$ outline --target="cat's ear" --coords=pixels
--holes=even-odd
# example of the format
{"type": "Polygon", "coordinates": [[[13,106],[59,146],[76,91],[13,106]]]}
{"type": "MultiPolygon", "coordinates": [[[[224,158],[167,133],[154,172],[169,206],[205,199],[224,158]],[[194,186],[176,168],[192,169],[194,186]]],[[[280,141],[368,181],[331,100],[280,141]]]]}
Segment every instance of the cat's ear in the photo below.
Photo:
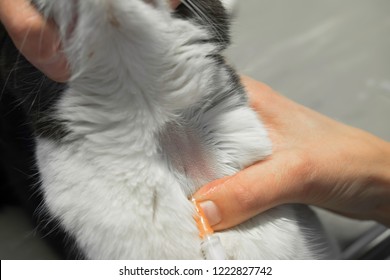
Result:
{"type": "Polygon", "coordinates": [[[225,9],[230,16],[234,15],[236,13],[238,6],[238,1],[236,0],[220,0],[225,9]]]}

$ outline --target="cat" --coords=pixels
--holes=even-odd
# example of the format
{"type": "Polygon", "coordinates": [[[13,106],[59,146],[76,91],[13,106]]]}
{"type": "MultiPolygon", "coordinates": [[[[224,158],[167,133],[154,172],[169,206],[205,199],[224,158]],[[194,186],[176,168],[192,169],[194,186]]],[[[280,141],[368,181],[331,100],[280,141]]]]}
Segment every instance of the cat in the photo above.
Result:
{"type": "MultiPolygon", "coordinates": [[[[46,17],[54,20],[59,28],[63,49],[68,58],[72,75],[66,84],[55,83],[45,77],[18,54],[13,46],[2,49],[0,79],[4,94],[19,95],[36,138],[35,155],[39,178],[38,195],[43,202],[36,204],[36,213],[50,217],[45,226],[65,233],[67,246],[75,250],[77,258],[96,259],[202,259],[201,244],[194,218],[194,207],[189,198],[199,187],[215,179],[230,175],[272,154],[272,144],[260,119],[249,106],[245,90],[236,71],[226,63],[223,52],[230,44],[230,18],[220,0],[185,0],[174,11],[165,0],[34,0],[34,4],[46,17]]],[[[217,233],[229,259],[313,259],[326,257],[326,246],[320,226],[307,207],[287,205],[269,210],[234,228],[217,233]]]]}

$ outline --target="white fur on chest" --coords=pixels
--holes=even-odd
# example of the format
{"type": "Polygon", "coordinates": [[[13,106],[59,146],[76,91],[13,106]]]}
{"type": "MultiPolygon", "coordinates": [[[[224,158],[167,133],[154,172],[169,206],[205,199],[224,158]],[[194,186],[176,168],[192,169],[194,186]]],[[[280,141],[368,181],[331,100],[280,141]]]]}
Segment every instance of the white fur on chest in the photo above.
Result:
{"type": "MultiPolygon", "coordinates": [[[[197,259],[202,258],[198,233],[193,218],[194,211],[192,205],[188,200],[187,186],[195,186],[181,178],[177,178],[167,167],[167,163],[161,160],[153,144],[148,145],[148,151],[139,151],[132,146],[133,141],[140,141],[137,137],[143,133],[128,133],[123,144],[117,139],[114,145],[104,141],[106,137],[97,136],[90,138],[59,146],[55,143],[40,140],[38,144],[38,156],[46,204],[52,215],[58,218],[67,231],[76,237],[77,242],[87,258],[96,259],[197,259]]],[[[230,258],[239,259],[266,259],[309,258],[313,257],[296,222],[295,212],[287,207],[270,211],[247,222],[236,228],[219,234],[230,258]]],[[[230,148],[231,156],[237,161],[237,157],[232,150],[241,151],[249,146],[253,149],[261,148],[261,144],[256,146],[247,139],[248,135],[240,139],[239,134],[234,138],[238,142],[230,148]]],[[[127,128],[118,126],[101,134],[118,135],[127,128]]],[[[225,160],[224,164],[228,164],[229,158],[226,154],[215,154],[225,160]]],[[[259,129],[256,125],[258,120],[254,121],[255,132],[259,129]]],[[[245,160],[252,160],[243,157],[240,161],[243,165],[245,160]]],[[[225,120],[231,125],[235,119],[225,120]]],[[[218,130],[223,133],[223,124],[218,130]]],[[[226,134],[227,139],[233,135],[226,134]]]]}
{"type": "MultiPolygon", "coordinates": [[[[105,162],[108,158],[107,156],[102,163],[96,157],[91,161],[92,155],[88,152],[83,152],[82,144],[80,150],[73,147],[63,147],[59,149],[49,142],[40,141],[38,155],[47,207],[57,217],[68,232],[75,236],[78,244],[88,258],[95,259],[197,259],[202,258],[198,233],[193,218],[192,206],[180,186],[167,171],[164,166],[143,160],[127,160],[113,157],[110,163],[105,162]]],[[[271,211],[255,218],[234,229],[219,234],[230,258],[242,259],[269,259],[308,258],[314,257],[308,249],[301,232],[295,221],[294,211],[284,208],[271,211]]]]}
{"type": "Polygon", "coordinates": [[[78,244],[87,257],[93,259],[139,259],[200,258],[199,243],[196,227],[193,222],[191,205],[178,185],[171,177],[164,168],[155,161],[131,155],[129,160],[126,156],[115,155],[100,157],[84,147],[64,146],[59,148],[49,142],[41,141],[38,146],[38,155],[47,207],[55,217],[59,218],[67,231],[76,237],[78,244]]]}
{"type": "MultiPolygon", "coordinates": [[[[196,182],[168,167],[170,163],[161,156],[161,149],[172,146],[160,144],[158,134],[171,122],[175,123],[186,109],[209,97],[215,88],[229,86],[227,71],[212,59],[210,54],[217,54],[218,48],[212,44],[190,45],[194,42],[208,39],[207,31],[170,16],[166,3],[155,9],[138,0],[124,1],[115,0],[99,6],[96,1],[78,1],[84,16],[74,32],[74,38],[65,45],[74,73],[69,84],[69,90],[65,92],[56,109],[59,115],[71,132],[61,143],[38,139],[37,155],[46,207],[49,211],[74,238],[88,259],[201,259],[200,241],[193,217],[193,208],[187,197],[204,181],[196,182]],[[89,32],[92,25],[95,32],[89,32]]],[[[254,112],[245,106],[233,107],[233,99],[223,105],[197,117],[196,126],[205,136],[200,140],[192,135],[192,130],[184,129],[201,147],[213,147],[202,154],[212,153],[214,177],[229,175],[270,154],[271,146],[265,129],[254,112]]],[[[263,214],[231,230],[219,234],[230,258],[249,259],[264,259],[312,258],[313,254],[298,226],[294,211],[286,206],[263,214]]],[[[185,137],[176,140],[186,151],[171,150],[188,156],[179,160],[192,168],[193,178],[209,169],[197,165],[191,166],[191,145],[185,145],[185,137]]],[[[71,1],[56,0],[55,11],[68,10],[71,1]]],[[[201,164],[208,164],[201,155],[201,164]]],[[[207,171],[205,178],[210,179],[207,171]]]]}

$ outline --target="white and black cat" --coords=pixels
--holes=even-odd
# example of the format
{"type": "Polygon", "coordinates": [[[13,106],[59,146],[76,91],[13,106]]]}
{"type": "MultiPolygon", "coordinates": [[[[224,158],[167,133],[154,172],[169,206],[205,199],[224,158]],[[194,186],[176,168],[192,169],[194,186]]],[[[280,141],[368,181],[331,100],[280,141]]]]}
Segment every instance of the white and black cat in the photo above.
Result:
{"type": "MultiPolygon", "coordinates": [[[[229,44],[229,17],[219,0],[186,0],[174,11],[165,0],[34,0],[34,4],[49,18],[54,19],[60,30],[64,50],[69,60],[72,76],[66,85],[55,83],[46,78],[20,57],[7,37],[1,49],[1,87],[4,94],[19,96],[36,136],[36,158],[40,181],[38,196],[42,201],[41,205],[36,204],[37,212],[45,211],[50,220],[43,224],[50,228],[54,226],[65,232],[68,245],[77,249],[78,257],[93,259],[201,259],[200,238],[193,218],[194,208],[188,198],[202,185],[214,179],[231,174],[271,154],[272,147],[262,123],[248,105],[246,94],[235,71],[226,64],[222,52],[229,44]]],[[[325,254],[319,241],[323,235],[306,207],[284,206],[268,211],[232,229],[217,233],[230,259],[302,259],[323,258],[325,254]]]]}

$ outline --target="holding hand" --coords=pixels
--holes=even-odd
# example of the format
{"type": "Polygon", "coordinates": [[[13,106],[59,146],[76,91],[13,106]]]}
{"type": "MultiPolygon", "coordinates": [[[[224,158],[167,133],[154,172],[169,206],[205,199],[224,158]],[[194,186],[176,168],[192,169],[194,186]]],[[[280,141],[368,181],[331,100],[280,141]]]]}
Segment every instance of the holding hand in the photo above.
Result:
{"type": "Polygon", "coordinates": [[[252,107],[257,111],[269,132],[273,145],[273,154],[268,158],[249,167],[235,175],[212,182],[199,190],[193,197],[200,203],[211,224],[215,230],[222,230],[238,224],[270,208],[287,203],[299,203],[315,205],[351,217],[361,219],[372,219],[390,226],[390,144],[366,132],[337,122],[287,99],[263,84],[244,77],[243,82],[247,88],[252,107]]]}

